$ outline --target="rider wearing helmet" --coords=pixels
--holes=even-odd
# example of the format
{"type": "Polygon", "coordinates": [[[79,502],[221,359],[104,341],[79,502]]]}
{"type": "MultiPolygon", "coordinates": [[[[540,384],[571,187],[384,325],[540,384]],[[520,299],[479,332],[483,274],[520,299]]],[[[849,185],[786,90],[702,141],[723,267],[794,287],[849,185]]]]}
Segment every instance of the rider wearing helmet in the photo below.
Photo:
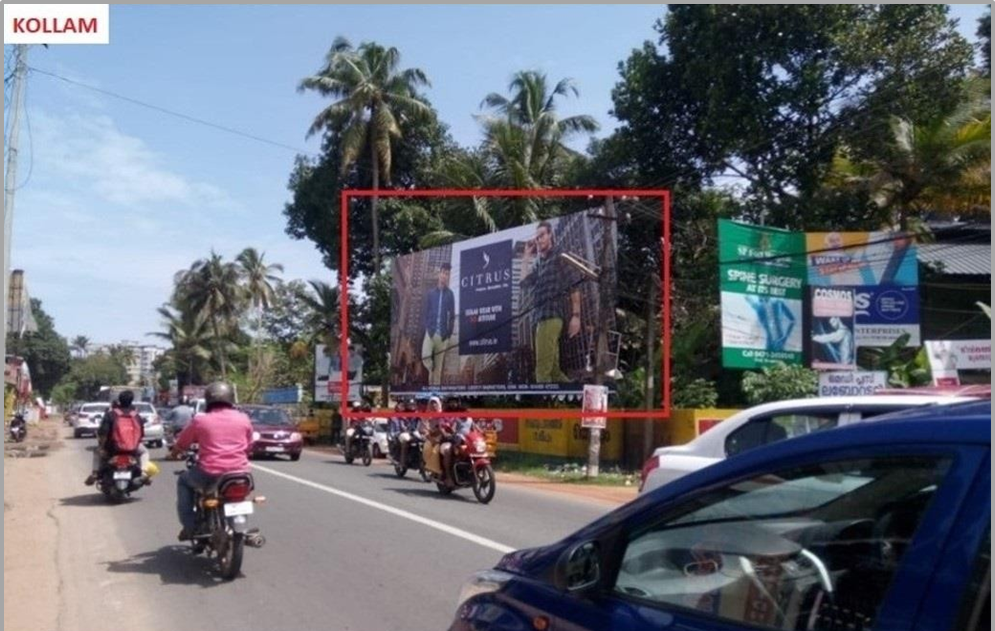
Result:
{"type": "Polygon", "coordinates": [[[184,471],[177,479],[177,509],[182,528],[179,537],[180,541],[192,539],[196,525],[194,507],[196,491],[208,488],[223,474],[246,472],[250,469],[248,458],[253,440],[253,430],[249,418],[234,407],[234,390],[229,383],[219,381],[209,384],[205,390],[205,400],[206,412],[195,416],[178,436],[171,452],[171,457],[177,458],[195,443],[199,448],[197,466],[184,471]]]}
{"type": "MultiPolygon", "coordinates": [[[[92,463],[92,472],[83,482],[88,486],[92,486],[98,478],[109,457],[118,453],[117,447],[111,437],[114,425],[120,414],[133,414],[137,416],[144,432],[144,421],[133,407],[134,393],[130,390],[124,390],[111,402],[111,406],[104,415],[97,431],[98,445],[93,452],[92,463]]],[[[143,442],[139,442],[138,446],[133,453],[139,460],[139,466],[142,472],[141,481],[145,484],[151,484],[149,473],[150,469],[150,456],[143,442]]]]}

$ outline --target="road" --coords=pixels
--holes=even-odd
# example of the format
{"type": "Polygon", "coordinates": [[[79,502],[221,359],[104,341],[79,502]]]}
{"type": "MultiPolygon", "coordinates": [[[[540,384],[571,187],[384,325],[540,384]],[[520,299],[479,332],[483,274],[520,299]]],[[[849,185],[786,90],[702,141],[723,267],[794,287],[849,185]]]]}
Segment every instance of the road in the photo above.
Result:
{"type": "Polygon", "coordinates": [[[241,577],[232,582],[217,581],[206,558],[191,556],[186,546],[176,543],[175,476],[183,463],[162,461],[163,449],[153,454],[163,472],[127,504],[109,507],[93,488],[82,486],[94,441],[66,439],[64,448],[48,456],[50,491],[57,499],[50,515],[58,527],[59,610],[57,627],[64,631],[82,631],[106,626],[109,614],[117,616],[130,628],[155,631],[206,628],[223,631],[252,628],[440,630],[449,627],[462,581],[474,570],[490,567],[508,550],[550,543],[612,509],[612,505],[500,483],[494,501],[487,506],[478,504],[468,489],[443,498],[434,487],[411,475],[399,480],[382,460],[372,466],[348,465],[336,454],[308,451],[299,462],[267,461],[254,463],[257,492],[269,500],[251,519],[269,539],[264,549],[247,549],[241,577]]]}

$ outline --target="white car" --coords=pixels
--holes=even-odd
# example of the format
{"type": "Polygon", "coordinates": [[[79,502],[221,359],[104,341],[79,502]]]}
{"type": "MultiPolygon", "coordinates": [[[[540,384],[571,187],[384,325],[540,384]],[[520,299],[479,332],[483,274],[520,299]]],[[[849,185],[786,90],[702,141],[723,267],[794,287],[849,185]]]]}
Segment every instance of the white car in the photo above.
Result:
{"type": "Polygon", "coordinates": [[[84,436],[96,436],[104,415],[110,407],[110,404],[106,402],[93,402],[83,404],[75,414],[72,421],[73,432],[74,438],[80,438],[84,436]]]}
{"type": "Polygon", "coordinates": [[[973,400],[973,397],[909,395],[872,395],[847,397],[825,397],[789,400],[763,404],[736,413],[684,445],[657,448],[642,467],[640,493],[647,492],[726,458],[763,445],[825,429],[845,425],[875,416],[918,406],[949,404],[973,400]]]}
{"type": "Polygon", "coordinates": [[[164,445],[165,433],[162,421],[156,409],[151,403],[145,402],[134,402],[133,406],[137,411],[143,422],[144,442],[147,447],[161,447],[164,445]]]}
{"type": "Polygon", "coordinates": [[[374,458],[385,458],[389,452],[388,431],[388,420],[381,418],[374,418],[374,428],[372,448],[374,458]]]}

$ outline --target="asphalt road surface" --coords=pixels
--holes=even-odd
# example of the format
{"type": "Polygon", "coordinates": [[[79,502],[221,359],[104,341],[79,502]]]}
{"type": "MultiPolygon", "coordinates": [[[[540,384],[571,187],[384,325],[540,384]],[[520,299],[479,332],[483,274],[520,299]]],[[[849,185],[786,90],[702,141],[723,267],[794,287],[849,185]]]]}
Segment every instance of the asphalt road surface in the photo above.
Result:
{"type": "Polygon", "coordinates": [[[175,514],[175,475],[184,463],[163,461],[165,450],[152,451],[163,473],[125,504],[111,507],[93,487],[83,486],[95,440],[67,438],[64,448],[49,457],[58,477],[53,487],[57,502],[50,516],[58,524],[59,544],[56,553],[60,582],[59,630],[86,631],[107,626],[109,618],[132,630],[169,630],[322,629],[345,630],[402,629],[413,631],[446,629],[452,621],[459,590],[465,578],[475,570],[491,567],[506,551],[550,543],[612,509],[610,505],[499,482],[494,500],[488,505],[478,504],[468,488],[445,498],[415,473],[399,480],[382,460],[369,467],[347,464],[336,454],[307,451],[298,463],[276,460],[254,462],[257,493],[269,499],[249,520],[268,538],[263,549],[246,549],[241,577],[230,583],[217,579],[207,558],[191,556],[188,547],[175,541],[179,528],[175,514]]]}

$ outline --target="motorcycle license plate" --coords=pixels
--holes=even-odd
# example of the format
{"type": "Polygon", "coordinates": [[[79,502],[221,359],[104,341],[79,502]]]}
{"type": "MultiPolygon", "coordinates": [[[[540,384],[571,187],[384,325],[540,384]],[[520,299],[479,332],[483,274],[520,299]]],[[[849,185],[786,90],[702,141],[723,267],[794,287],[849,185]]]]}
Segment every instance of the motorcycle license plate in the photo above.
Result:
{"type": "Polygon", "coordinates": [[[243,501],[245,502],[229,503],[224,505],[224,512],[226,517],[230,517],[244,515],[249,515],[253,513],[253,503],[250,501],[243,501]]]}
{"type": "Polygon", "coordinates": [[[284,448],[280,446],[270,446],[265,448],[265,451],[270,452],[283,452],[284,448]]]}
{"type": "Polygon", "coordinates": [[[129,471],[117,471],[113,473],[113,480],[132,480],[132,473],[129,471]]]}

